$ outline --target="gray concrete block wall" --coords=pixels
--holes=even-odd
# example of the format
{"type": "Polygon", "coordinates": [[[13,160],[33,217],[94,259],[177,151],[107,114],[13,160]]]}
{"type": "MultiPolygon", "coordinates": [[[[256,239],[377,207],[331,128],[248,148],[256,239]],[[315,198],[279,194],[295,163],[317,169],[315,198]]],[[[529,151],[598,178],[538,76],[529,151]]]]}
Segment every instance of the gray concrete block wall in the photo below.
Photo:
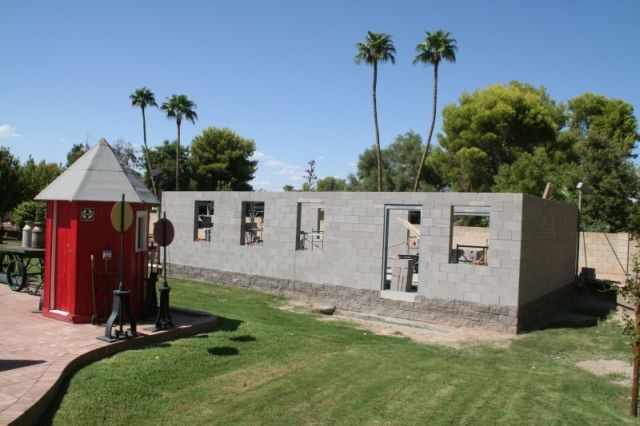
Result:
{"type": "Polygon", "coordinates": [[[421,266],[425,264],[427,273],[425,278],[426,290],[422,293],[428,297],[516,307],[517,303],[519,280],[518,272],[520,255],[519,233],[505,233],[505,228],[519,230],[522,223],[522,194],[514,194],[442,193],[430,198],[423,205],[423,219],[421,229],[426,244],[421,243],[421,266]],[[458,264],[450,263],[450,252],[452,241],[452,214],[454,210],[469,212],[490,212],[489,241],[489,258],[488,265],[458,264]]]}
{"type": "Polygon", "coordinates": [[[632,272],[633,262],[634,256],[640,251],[637,243],[629,233],[581,232],[580,237],[579,264],[579,271],[584,267],[595,269],[596,277],[604,279],[625,280],[627,273],[632,272]]]}
{"type": "MultiPolygon", "coordinates": [[[[415,305],[432,306],[418,301],[438,300],[478,307],[474,312],[483,312],[486,307],[503,307],[513,313],[519,304],[535,296],[546,277],[524,277],[521,271],[537,267],[535,262],[523,261],[522,247],[535,251],[544,251],[544,243],[523,244],[525,215],[522,194],[457,193],[306,193],[289,192],[275,193],[257,192],[165,192],[164,208],[176,229],[176,239],[168,250],[169,262],[174,265],[204,271],[213,276],[230,277],[229,273],[244,277],[265,277],[291,283],[294,290],[309,284],[369,292],[369,298],[380,299],[382,284],[384,205],[422,205],[419,285],[415,305]],[[490,215],[488,266],[450,263],[451,237],[451,218],[453,209],[489,211],[490,215]],[[298,204],[324,206],[324,242],[322,251],[296,250],[296,235],[298,204]],[[261,246],[240,246],[241,205],[243,201],[261,201],[265,203],[263,242],[261,246]],[[214,201],[214,210],[212,242],[192,241],[195,200],[214,201]],[[536,287],[523,293],[522,286],[536,287]]],[[[535,198],[531,197],[535,220],[539,221],[549,213],[539,208],[535,198]]],[[[560,208],[549,221],[553,222],[558,215],[562,217],[558,229],[570,222],[565,216],[569,210],[560,208]]],[[[376,303],[359,303],[357,309],[378,308],[376,303]]],[[[553,283],[562,281],[564,270],[560,268],[551,272],[562,277],[552,279],[553,283]]],[[[555,289],[555,285],[543,284],[543,291],[555,289]]],[[[525,232],[539,232],[535,226],[525,232]]]]}
{"type": "Polygon", "coordinates": [[[429,298],[418,296],[413,303],[379,298],[379,291],[305,282],[244,274],[235,272],[219,271],[196,267],[169,264],[169,272],[175,277],[199,280],[206,282],[215,282],[304,300],[317,304],[334,305],[339,313],[358,313],[367,316],[375,315],[435,323],[444,323],[469,327],[480,327],[510,333],[518,332],[516,308],[493,305],[484,305],[471,302],[429,298]]]}
{"type": "Polygon", "coordinates": [[[524,217],[522,231],[520,271],[521,277],[518,305],[524,305],[532,303],[548,294],[554,293],[573,283],[575,274],[577,240],[577,208],[566,204],[524,195],[524,217]]]}

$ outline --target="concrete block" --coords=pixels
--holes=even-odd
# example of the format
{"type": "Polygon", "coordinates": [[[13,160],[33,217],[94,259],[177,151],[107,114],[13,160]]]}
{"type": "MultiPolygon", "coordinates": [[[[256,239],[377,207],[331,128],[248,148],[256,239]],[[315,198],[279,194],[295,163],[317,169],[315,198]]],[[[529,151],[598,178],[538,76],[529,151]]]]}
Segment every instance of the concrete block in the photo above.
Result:
{"type": "MultiPolygon", "coordinates": [[[[481,295],[478,293],[464,293],[463,296],[464,301],[467,301],[476,303],[480,303],[481,301],[481,295]]],[[[471,312],[473,311],[469,311],[467,312],[471,312]]],[[[478,314],[478,318],[479,320],[479,316],[478,314]]]]}

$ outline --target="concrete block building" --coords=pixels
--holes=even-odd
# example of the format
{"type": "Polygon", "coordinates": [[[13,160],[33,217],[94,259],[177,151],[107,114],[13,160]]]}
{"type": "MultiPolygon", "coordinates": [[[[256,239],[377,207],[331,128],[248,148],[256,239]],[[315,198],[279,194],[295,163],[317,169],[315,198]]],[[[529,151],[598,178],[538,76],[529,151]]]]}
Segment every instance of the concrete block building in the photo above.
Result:
{"type": "Polygon", "coordinates": [[[513,333],[529,328],[549,314],[573,284],[576,265],[578,211],[573,206],[521,194],[499,193],[476,193],[226,192],[164,192],[163,198],[164,211],[175,226],[176,238],[168,249],[169,271],[173,276],[223,283],[335,305],[340,310],[422,321],[488,328],[513,333]]]}

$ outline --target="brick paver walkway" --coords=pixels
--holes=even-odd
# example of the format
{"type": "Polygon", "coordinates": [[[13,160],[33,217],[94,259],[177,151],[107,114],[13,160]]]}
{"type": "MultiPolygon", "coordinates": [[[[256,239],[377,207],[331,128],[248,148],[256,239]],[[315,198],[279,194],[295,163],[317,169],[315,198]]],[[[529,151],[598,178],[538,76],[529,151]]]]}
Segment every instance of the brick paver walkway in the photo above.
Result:
{"type": "Polygon", "coordinates": [[[215,326],[215,317],[205,314],[179,310],[172,311],[172,319],[177,328],[152,334],[142,329],[146,324],[137,324],[142,337],[110,344],[96,339],[104,333],[104,327],[87,324],[73,324],[47,318],[38,313],[32,313],[37,307],[39,298],[23,293],[12,292],[6,285],[0,284],[0,426],[11,423],[22,424],[35,424],[59,391],[64,378],[88,363],[126,349],[178,338],[212,330],[215,326]]]}

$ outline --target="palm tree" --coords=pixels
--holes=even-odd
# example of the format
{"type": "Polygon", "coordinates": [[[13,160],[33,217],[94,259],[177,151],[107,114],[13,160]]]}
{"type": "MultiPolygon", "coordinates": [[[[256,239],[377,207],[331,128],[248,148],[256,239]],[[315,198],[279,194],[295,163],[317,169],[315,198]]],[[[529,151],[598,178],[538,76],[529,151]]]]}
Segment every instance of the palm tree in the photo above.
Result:
{"type": "Polygon", "coordinates": [[[382,161],[377,111],[376,89],[377,87],[377,70],[379,62],[388,62],[395,63],[395,56],[396,50],[389,34],[368,31],[367,36],[365,41],[357,43],[356,46],[358,52],[354,59],[356,64],[365,63],[373,66],[373,83],[372,88],[374,121],[376,141],[377,171],[377,192],[382,191],[382,161]]]}
{"type": "Polygon", "coordinates": [[[424,151],[421,158],[414,183],[414,192],[418,190],[419,183],[423,168],[429,151],[436,118],[438,80],[438,68],[442,59],[454,63],[456,59],[456,53],[457,49],[456,40],[452,38],[451,33],[440,30],[432,32],[426,32],[425,41],[416,46],[417,54],[413,62],[415,64],[419,63],[430,64],[434,65],[434,86],[432,110],[432,120],[424,151]]]}
{"type": "Polygon", "coordinates": [[[143,128],[143,139],[145,151],[145,155],[147,162],[147,166],[152,188],[153,193],[157,196],[154,178],[151,172],[152,169],[149,155],[149,151],[147,143],[146,121],[145,110],[146,107],[158,107],[154,95],[149,88],[144,87],[135,90],[129,97],[133,107],[140,107],[142,112],[143,128]]]}
{"type": "Polygon", "coordinates": [[[186,95],[173,95],[167,99],[167,101],[162,104],[161,109],[165,112],[168,119],[175,119],[177,126],[176,160],[176,191],[179,191],[179,164],[180,142],[180,129],[183,118],[184,118],[194,123],[198,117],[195,111],[196,105],[193,101],[189,100],[186,95]]]}

